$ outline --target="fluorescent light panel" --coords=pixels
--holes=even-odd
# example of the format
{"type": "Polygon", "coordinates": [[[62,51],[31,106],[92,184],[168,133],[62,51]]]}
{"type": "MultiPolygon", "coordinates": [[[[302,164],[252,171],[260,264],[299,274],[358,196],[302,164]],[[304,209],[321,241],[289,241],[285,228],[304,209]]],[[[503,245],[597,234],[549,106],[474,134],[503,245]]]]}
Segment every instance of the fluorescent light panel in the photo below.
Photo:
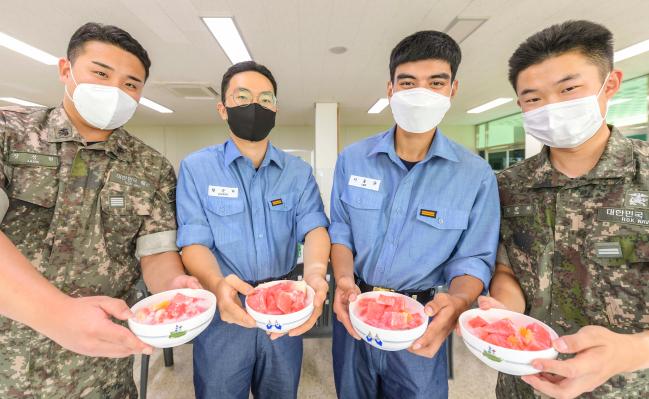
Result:
{"type": "Polygon", "coordinates": [[[445,30],[446,33],[454,39],[457,43],[461,43],[468,37],[476,31],[487,19],[483,18],[458,18],[456,17],[449,25],[445,30]]]}
{"type": "Polygon", "coordinates": [[[0,45],[28,57],[47,65],[56,65],[58,62],[58,58],[50,54],[25,43],[10,36],[4,33],[0,32],[0,45]]]}
{"type": "Polygon", "coordinates": [[[629,98],[616,98],[618,99],[613,99],[609,102],[609,106],[613,106],[625,103],[631,101],[631,99],[629,98]]]}
{"type": "Polygon", "coordinates": [[[0,101],[2,101],[19,105],[24,106],[31,106],[44,107],[46,106],[40,104],[31,102],[29,101],[16,98],[12,97],[0,97],[0,101]]]}
{"type": "Polygon", "coordinates": [[[369,114],[376,114],[380,113],[389,105],[389,101],[388,98],[381,98],[376,101],[376,103],[366,112],[369,114]]]}
{"type": "Polygon", "coordinates": [[[173,113],[173,110],[172,110],[144,97],[141,97],[140,102],[140,104],[144,106],[154,110],[161,113],[173,113]]]}
{"type": "Polygon", "coordinates": [[[614,61],[617,62],[621,61],[649,51],[649,39],[625,48],[614,53],[614,61]]]}
{"type": "Polygon", "coordinates": [[[227,17],[209,18],[203,17],[202,19],[227,56],[233,64],[244,61],[250,61],[252,58],[234,22],[233,18],[227,17]]]}
{"type": "Polygon", "coordinates": [[[486,111],[497,107],[510,102],[514,99],[511,98],[498,98],[481,105],[468,110],[467,113],[474,114],[481,113],[486,111]]]}

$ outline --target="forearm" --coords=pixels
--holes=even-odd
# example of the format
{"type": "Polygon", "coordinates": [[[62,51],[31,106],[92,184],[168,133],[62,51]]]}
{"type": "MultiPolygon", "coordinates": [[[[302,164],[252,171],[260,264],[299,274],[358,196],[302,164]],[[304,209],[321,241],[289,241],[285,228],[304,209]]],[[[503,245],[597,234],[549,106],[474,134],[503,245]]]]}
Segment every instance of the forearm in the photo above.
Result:
{"type": "Polygon", "coordinates": [[[490,288],[490,295],[495,299],[502,303],[507,309],[522,313],[525,311],[526,304],[524,295],[518,281],[510,268],[502,264],[498,263],[491,281],[490,288]]]}
{"type": "Polygon", "coordinates": [[[331,256],[332,266],[334,273],[335,280],[338,281],[342,278],[350,278],[354,281],[354,263],[352,251],[344,245],[340,244],[333,244],[331,250],[331,256]]]}
{"type": "Polygon", "coordinates": [[[630,337],[635,341],[632,346],[634,349],[633,353],[635,354],[636,359],[634,359],[630,362],[630,366],[627,372],[632,372],[641,370],[645,369],[649,369],[649,330],[640,333],[634,334],[630,337]]]}
{"type": "Polygon", "coordinates": [[[464,309],[468,309],[470,306],[477,298],[484,289],[484,285],[480,279],[469,275],[464,275],[453,278],[448,289],[448,294],[462,301],[464,309]]]}
{"type": "Polygon", "coordinates": [[[56,315],[64,302],[69,298],[55,287],[39,273],[4,234],[0,232],[0,251],[3,255],[2,270],[0,276],[0,314],[27,325],[44,334],[56,319],[56,315]]]}
{"type": "Polygon", "coordinates": [[[182,249],[182,260],[189,273],[197,278],[201,284],[209,290],[214,292],[219,281],[224,277],[220,269],[218,262],[210,249],[202,245],[190,245],[182,249]]]}
{"type": "Polygon", "coordinates": [[[177,252],[165,252],[158,254],[145,256],[140,259],[143,277],[149,291],[154,294],[160,292],[170,289],[173,280],[180,275],[184,275],[185,273],[183,265],[180,256],[177,252]]]}
{"type": "Polygon", "coordinates": [[[329,258],[331,245],[329,236],[326,229],[322,227],[320,227],[308,232],[305,238],[304,253],[304,278],[306,279],[308,276],[316,274],[324,278],[326,274],[329,258]]]}

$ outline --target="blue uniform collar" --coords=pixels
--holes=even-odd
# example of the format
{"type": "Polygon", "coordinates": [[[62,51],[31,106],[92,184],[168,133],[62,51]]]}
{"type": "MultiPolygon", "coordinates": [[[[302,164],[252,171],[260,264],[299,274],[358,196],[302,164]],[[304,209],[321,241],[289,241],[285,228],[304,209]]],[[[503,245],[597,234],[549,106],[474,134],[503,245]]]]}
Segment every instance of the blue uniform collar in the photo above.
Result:
{"type": "MultiPolygon", "coordinates": [[[[239,158],[244,158],[240,151],[232,140],[227,140],[224,145],[224,158],[225,166],[227,167],[234,161],[239,158]]],[[[280,153],[269,141],[267,150],[264,158],[259,168],[269,165],[271,161],[276,164],[282,170],[284,165],[280,153]]]]}
{"type": "MultiPolygon", "coordinates": [[[[448,139],[442,133],[440,128],[438,127],[431,145],[426,156],[421,162],[426,162],[434,157],[440,157],[455,162],[459,162],[457,154],[448,139]]],[[[384,153],[388,155],[392,161],[399,165],[401,164],[398,156],[395,150],[394,135],[395,137],[396,126],[393,126],[392,128],[385,132],[381,138],[368,154],[368,157],[378,153],[384,153]]]]}

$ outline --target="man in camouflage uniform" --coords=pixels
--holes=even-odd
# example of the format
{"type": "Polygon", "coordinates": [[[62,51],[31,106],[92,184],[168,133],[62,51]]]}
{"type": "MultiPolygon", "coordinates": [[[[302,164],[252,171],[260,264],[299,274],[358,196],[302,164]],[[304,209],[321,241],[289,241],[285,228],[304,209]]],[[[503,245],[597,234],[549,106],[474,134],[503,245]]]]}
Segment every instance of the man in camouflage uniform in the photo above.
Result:
{"type": "MultiPolygon", "coordinates": [[[[150,64],[146,52],[130,35],[117,27],[86,23],[71,39],[67,60],[61,60],[59,65],[61,78],[66,84],[66,96],[62,105],[55,108],[0,108],[0,193],[8,207],[0,228],[37,270],[62,292],[74,297],[104,295],[127,300],[132,293],[134,284],[141,276],[139,263],[150,291],[184,287],[200,287],[195,279],[185,275],[175,245],[175,176],[172,166],[163,156],[126,132],[123,128],[99,127],[81,112],[78,93],[84,83],[96,83],[106,90],[116,86],[134,101],[138,101],[150,64]]],[[[137,398],[137,393],[132,376],[132,358],[121,359],[84,357],[68,351],[25,326],[0,317],[0,398],[137,398]]],[[[100,108],[102,104],[96,100],[93,104],[100,108]]]]}
{"type": "Polygon", "coordinates": [[[589,131],[582,100],[597,93],[594,113],[606,115],[606,103],[619,89],[622,73],[612,68],[612,34],[603,26],[585,21],[570,21],[544,30],[527,39],[510,59],[510,78],[523,109],[526,131],[546,144],[541,153],[500,173],[498,179],[502,209],[501,238],[496,271],[490,288],[492,298],[480,298],[482,308],[502,306],[526,313],[548,324],[562,337],[553,344],[560,353],[577,355],[571,360],[537,361],[532,364],[548,374],[521,378],[500,373],[497,386],[497,398],[534,398],[541,394],[570,399],[585,392],[583,398],[649,398],[649,282],[649,143],[625,138],[617,129],[596,118],[589,131]],[[550,127],[539,127],[533,113],[549,112],[550,127]],[[564,119],[550,109],[536,111],[546,104],[552,104],[554,111],[570,103],[571,113],[561,108],[564,119]],[[561,136],[562,127],[573,126],[570,135],[561,136]],[[566,145],[563,140],[575,140],[566,145]]]}

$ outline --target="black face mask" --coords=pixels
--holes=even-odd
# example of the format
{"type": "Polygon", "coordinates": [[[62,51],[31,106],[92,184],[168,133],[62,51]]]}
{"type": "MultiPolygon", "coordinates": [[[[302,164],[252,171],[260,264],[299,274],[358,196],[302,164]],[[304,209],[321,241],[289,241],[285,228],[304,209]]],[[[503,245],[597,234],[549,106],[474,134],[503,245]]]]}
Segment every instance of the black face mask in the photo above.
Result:
{"type": "Polygon", "coordinates": [[[276,112],[267,109],[256,103],[245,106],[226,107],[228,118],[227,122],[232,132],[238,137],[245,140],[258,142],[266,138],[275,125],[276,112]]]}

